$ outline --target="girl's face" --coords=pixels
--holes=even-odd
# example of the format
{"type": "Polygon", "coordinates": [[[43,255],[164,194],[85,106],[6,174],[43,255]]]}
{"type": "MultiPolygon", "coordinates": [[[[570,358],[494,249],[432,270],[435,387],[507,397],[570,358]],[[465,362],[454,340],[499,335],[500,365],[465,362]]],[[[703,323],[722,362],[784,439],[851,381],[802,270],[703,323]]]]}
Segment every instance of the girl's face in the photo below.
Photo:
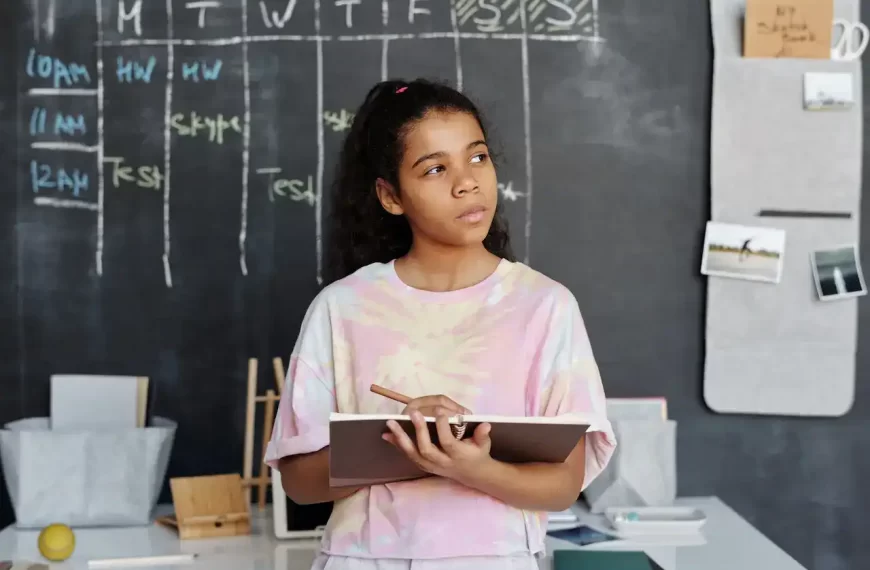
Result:
{"type": "Polygon", "coordinates": [[[464,246],[481,244],[488,233],[497,205],[497,178],[480,125],[472,115],[462,112],[430,112],[410,129],[404,138],[405,147],[398,174],[400,192],[394,193],[383,183],[378,183],[378,194],[385,209],[393,214],[406,216],[412,228],[415,240],[423,240],[449,246],[464,246]]]}

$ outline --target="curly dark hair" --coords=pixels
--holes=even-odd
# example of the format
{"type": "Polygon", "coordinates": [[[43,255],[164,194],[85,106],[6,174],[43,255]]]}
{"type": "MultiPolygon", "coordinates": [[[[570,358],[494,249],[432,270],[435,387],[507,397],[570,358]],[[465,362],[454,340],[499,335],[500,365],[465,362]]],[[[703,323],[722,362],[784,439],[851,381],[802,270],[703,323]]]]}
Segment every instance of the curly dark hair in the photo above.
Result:
{"type": "MultiPolygon", "coordinates": [[[[409,82],[394,80],[377,83],[368,93],[357,111],[341,152],[331,196],[331,210],[327,262],[325,273],[327,283],[338,280],[371,263],[384,262],[406,255],[412,244],[411,228],[405,217],[393,215],[384,210],[375,191],[377,178],[388,181],[399,193],[398,172],[404,149],[404,138],[410,128],[430,111],[467,112],[477,120],[486,139],[487,129],[480,111],[468,97],[447,85],[422,79],[409,82]]],[[[499,203],[494,218],[483,244],[492,254],[511,261],[515,260],[510,244],[508,228],[499,203]]]]}

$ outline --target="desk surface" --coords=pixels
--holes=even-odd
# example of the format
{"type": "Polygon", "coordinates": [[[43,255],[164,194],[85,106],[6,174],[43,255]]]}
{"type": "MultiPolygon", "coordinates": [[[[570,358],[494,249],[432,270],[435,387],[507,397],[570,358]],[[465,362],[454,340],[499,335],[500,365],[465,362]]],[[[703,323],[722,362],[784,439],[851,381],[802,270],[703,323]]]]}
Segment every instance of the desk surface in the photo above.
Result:
{"type": "MultiPolygon", "coordinates": [[[[255,507],[251,535],[242,537],[180,541],[172,530],[157,525],[120,528],[76,529],[76,551],[68,561],[51,564],[51,570],[86,570],[88,559],[162,555],[194,552],[198,555],[195,563],[175,566],[149,566],[161,570],[308,570],[316,554],[317,540],[278,540],[273,536],[270,510],[261,512],[255,507]]],[[[793,570],[807,570],[788,555],[717,498],[680,498],[676,504],[701,508],[706,514],[708,519],[702,530],[703,537],[692,540],[657,541],[653,542],[624,541],[591,547],[596,548],[643,550],[665,570],[732,570],[736,569],[793,570]]],[[[37,550],[37,531],[9,527],[0,532],[0,560],[43,562],[37,550]]],[[[571,544],[548,538],[548,550],[577,548],[571,544]]],[[[540,563],[543,570],[551,568],[551,560],[549,556],[540,563]]]]}

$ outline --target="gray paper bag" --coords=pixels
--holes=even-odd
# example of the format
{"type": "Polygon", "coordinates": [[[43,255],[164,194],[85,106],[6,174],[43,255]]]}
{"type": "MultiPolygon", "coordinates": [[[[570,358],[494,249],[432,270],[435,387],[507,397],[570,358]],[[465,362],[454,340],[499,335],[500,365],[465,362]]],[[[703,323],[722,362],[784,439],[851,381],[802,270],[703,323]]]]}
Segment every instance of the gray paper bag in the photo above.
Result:
{"type": "Polygon", "coordinates": [[[592,513],[600,513],[609,507],[670,506],[676,498],[676,422],[672,420],[616,420],[611,422],[616,438],[619,443],[608,466],[583,492],[592,513]]]}
{"type": "Polygon", "coordinates": [[[52,523],[63,523],[74,527],[142,525],[150,523],[151,515],[163,485],[176,428],[175,422],[162,418],[154,418],[151,427],[111,431],[103,430],[50,430],[48,418],[29,418],[6,424],[0,432],[0,460],[19,528],[39,528],[52,523]]]}

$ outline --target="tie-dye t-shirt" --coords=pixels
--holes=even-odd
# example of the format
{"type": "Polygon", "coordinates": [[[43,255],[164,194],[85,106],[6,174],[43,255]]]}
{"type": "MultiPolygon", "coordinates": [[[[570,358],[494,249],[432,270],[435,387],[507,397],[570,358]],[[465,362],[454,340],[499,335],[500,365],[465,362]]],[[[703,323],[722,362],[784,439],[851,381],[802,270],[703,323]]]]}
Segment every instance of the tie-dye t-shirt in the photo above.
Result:
{"type": "MultiPolygon", "coordinates": [[[[605,468],[617,444],[606,415],[603,387],[578,304],[568,289],[525,265],[503,260],[488,278],[471,287],[447,292],[430,292],[409,287],[400,280],[392,262],[371,264],[323,289],[309,307],[292,354],[265,463],[276,469],[280,457],[313,452],[329,445],[329,413],[399,414],[405,406],[369,391],[373,382],[412,397],[442,393],[479,415],[551,416],[578,412],[598,417],[586,437],[585,487],[605,468]]],[[[371,486],[336,502],[320,546],[323,552],[333,555],[369,558],[423,559],[544,552],[547,514],[514,508],[490,496],[444,478],[429,478],[371,486]]]]}

